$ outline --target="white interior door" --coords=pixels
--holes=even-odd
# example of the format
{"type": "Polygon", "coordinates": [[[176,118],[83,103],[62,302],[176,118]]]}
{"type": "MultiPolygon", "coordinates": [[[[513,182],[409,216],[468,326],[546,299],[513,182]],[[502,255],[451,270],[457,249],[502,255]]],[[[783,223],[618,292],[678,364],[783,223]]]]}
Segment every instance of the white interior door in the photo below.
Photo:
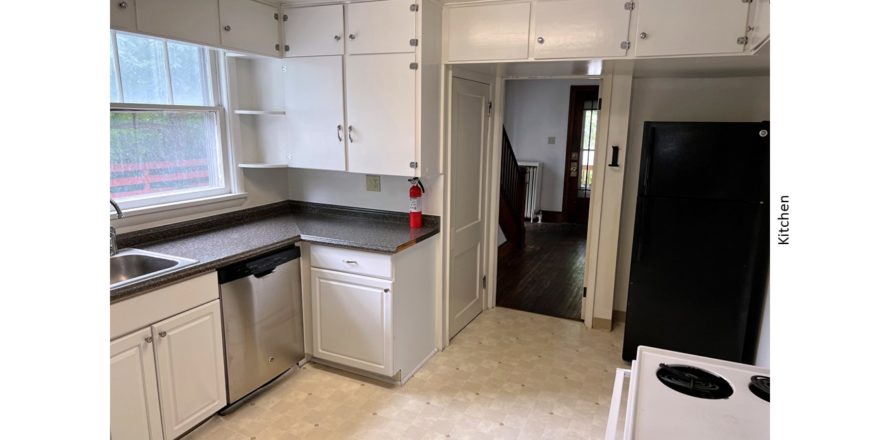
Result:
{"type": "Polygon", "coordinates": [[[163,438],[151,330],[146,328],[115,340],[110,343],[110,354],[111,420],[110,424],[111,436],[119,439],[162,440],[163,438]]]}
{"type": "Polygon", "coordinates": [[[342,57],[336,55],[285,59],[284,64],[286,70],[284,84],[286,115],[289,131],[288,147],[290,151],[289,166],[294,167],[333,170],[345,170],[345,148],[346,144],[343,102],[343,64],[342,57]]]}
{"type": "Polygon", "coordinates": [[[416,70],[411,69],[410,64],[415,61],[415,55],[410,53],[399,54],[357,55],[346,57],[345,80],[347,120],[346,135],[348,139],[348,172],[385,175],[412,176],[415,172],[409,165],[416,160],[415,107],[416,70]]]}
{"type": "Polygon", "coordinates": [[[487,146],[488,142],[488,111],[490,91],[490,85],[460,78],[453,78],[451,92],[450,163],[448,170],[450,182],[450,245],[449,332],[450,338],[459,332],[483,310],[485,291],[481,282],[484,274],[484,239],[487,146]]]}

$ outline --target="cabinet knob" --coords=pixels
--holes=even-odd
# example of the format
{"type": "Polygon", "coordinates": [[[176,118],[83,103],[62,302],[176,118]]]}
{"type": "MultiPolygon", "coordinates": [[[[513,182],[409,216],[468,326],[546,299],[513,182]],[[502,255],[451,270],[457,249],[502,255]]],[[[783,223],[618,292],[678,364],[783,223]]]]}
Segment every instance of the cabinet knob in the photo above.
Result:
{"type": "Polygon", "coordinates": [[[153,342],[153,340],[152,336],[149,336],[144,339],[145,343],[149,343],[148,344],[153,342]]]}
{"type": "Polygon", "coordinates": [[[333,37],[335,41],[339,41],[341,40],[341,36],[339,35],[334,35],[334,37],[333,37]]]}
{"type": "Polygon", "coordinates": [[[357,264],[359,263],[355,260],[344,260],[342,261],[346,264],[357,264]]]}
{"type": "Polygon", "coordinates": [[[127,6],[127,2],[123,1],[119,3],[118,2],[118,7],[122,9],[126,9],[128,5],[127,6]]]}
{"type": "Polygon", "coordinates": [[[159,336],[164,338],[165,337],[167,336],[167,332],[165,331],[160,331],[159,334],[159,336]]]}
{"type": "Polygon", "coordinates": [[[544,38],[539,36],[537,39],[537,42],[540,44],[544,44],[545,41],[544,38]]]}
{"type": "Polygon", "coordinates": [[[386,288],[382,290],[385,292],[383,293],[387,293],[391,290],[387,288],[386,288]]]}
{"type": "Polygon", "coordinates": [[[349,40],[355,40],[356,36],[357,35],[353,34],[354,33],[348,35],[349,40]]]}
{"type": "Polygon", "coordinates": [[[231,26],[229,25],[225,25],[223,29],[226,31],[231,31],[231,26]]]}
{"type": "Polygon", "coordinates": [[[644,40],[648,38],[648,34],[646,32],[642,32],[639,34],[639,38],[643,40],[644,40]]]}

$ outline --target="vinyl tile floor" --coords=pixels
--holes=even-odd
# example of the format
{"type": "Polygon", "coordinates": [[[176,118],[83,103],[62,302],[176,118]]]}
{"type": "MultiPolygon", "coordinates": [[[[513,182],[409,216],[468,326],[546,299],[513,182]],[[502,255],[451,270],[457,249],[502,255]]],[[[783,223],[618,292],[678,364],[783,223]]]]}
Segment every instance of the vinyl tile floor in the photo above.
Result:
{"type": "Polygon", "coordinates": [[[484,312],[453,339],[445,351],[438,353],[404,386],[386,385],[313,363],[283,376],[276,383],[228,416],[216,415],[186,436],[185,440],[373,439],[603,439],[616,368],[629,366],[621,358],[623,325],[616,325],[612,331],[587,330],[582,323],[498,307],[484,312]]]}

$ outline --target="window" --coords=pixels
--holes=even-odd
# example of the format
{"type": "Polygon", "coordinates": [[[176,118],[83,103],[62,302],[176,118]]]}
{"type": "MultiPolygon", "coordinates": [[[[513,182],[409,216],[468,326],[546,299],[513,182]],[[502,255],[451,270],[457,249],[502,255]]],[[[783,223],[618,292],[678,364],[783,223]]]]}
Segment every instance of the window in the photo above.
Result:
{"type": "Polygon", "coordinates": [[[124,208],[134,208],[195,199],[231,193],[231,185],[227,176],[229,154],[223,146],[221,131],[224,114],[222,106],[218,104],[219,84],[216,54],[208,48],[161,39],[115,32],[111,32],[110,51],[110,195],[124,208]]]}
{"type": "Polygon", "coordinates": [[[586,197],[587,192],[591,189],[593,173],[598,117],[599,110],[598,99],[591,100],[587,99],[584,103],[583,118],[583,131],[581,139],[580,171],[578,179],[578,197],[586,197]]]}

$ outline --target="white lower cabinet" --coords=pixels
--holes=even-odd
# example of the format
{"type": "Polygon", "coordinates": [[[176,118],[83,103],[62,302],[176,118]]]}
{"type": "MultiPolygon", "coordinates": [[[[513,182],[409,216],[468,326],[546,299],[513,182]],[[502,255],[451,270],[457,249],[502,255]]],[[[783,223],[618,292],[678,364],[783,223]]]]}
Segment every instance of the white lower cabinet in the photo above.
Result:
{"type": "Polygon", "coordinates": [[[111,437],[119,440],[128,439],[159,440],[163,439],[151,328],[145,328],[129,335],[117,339],[110,344],[111,426],[111,437]]]}

